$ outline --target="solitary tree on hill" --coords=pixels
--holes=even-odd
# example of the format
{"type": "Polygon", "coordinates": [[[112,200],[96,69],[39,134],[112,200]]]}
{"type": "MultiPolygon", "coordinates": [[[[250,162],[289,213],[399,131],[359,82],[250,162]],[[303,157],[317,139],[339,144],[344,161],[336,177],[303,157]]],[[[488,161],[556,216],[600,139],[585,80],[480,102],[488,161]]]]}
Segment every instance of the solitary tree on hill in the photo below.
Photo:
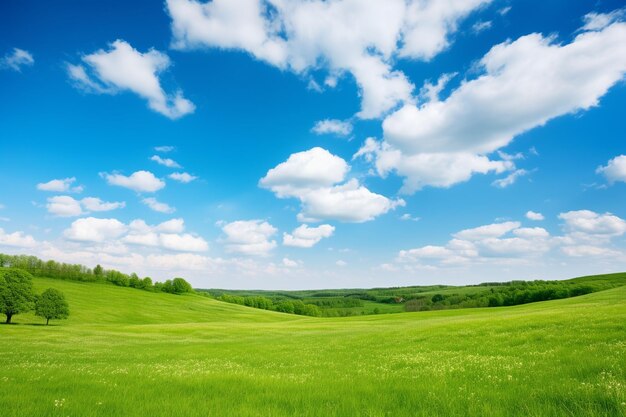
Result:
{"type": "Polygon", "coordinates": [[[19,269],[7,268],[2,268],[0,271],[0,313],[6,314],[6,324],[10,324],[13,316],[17,314],[31,310],[33,306],[34,297],[32,281],[32,276],[27,272],[19,269]]]}
{"type": "Polygon", "coordinates": [[[50,319],[66,319],[69,315],[69,307],[62,292],[53,288],[49,288],[42,293],[37,299],[35,307],[35,314],[46,319],[46,325],[48,325],[50,319]]]}

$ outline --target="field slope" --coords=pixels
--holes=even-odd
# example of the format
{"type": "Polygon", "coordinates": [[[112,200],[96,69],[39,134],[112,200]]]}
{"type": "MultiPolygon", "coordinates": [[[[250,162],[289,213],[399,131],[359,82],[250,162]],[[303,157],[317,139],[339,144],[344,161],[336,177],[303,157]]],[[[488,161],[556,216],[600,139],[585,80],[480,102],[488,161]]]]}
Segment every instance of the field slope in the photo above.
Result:
{"type": "Polygon", "coordinates": [[[201,296],[158,294],[100,284],[89,284],[36,278],[37,291],[54,286],[66,294],[72,313],[69,320],[41,327],[42,320],[30,314],[15,316],[16,325],[0,326],[0,415],[5,416],[322,416],[326,417],[379,416],[626,416],[626,286],[574,298],[502,308],[456,310],[342,318],[311,318],[277,313],[218,302],[201,296]]]}

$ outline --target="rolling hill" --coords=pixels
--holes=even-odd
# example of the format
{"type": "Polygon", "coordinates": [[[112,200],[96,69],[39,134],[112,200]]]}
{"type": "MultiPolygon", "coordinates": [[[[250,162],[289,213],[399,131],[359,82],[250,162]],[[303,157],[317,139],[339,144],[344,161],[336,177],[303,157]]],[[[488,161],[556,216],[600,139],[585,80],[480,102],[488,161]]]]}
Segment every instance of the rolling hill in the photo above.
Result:
{"type": "Polygon", "coordinates": [[[42,319],[29,314],[15,316],[16,325],[0,325],[0,379],[4,388],[0,394],[2,416],[377,416],[626,416],[626,286],[577,297],[508,307],[463,309],[340,318],[318,318],[290,315],[224,303],[195,294],[177,295],[149,292],[96,283],[85,283],[35,278],[37,292],[52,286],[64,292],[72,310],[69,320],[42,327],[42,319]]]}

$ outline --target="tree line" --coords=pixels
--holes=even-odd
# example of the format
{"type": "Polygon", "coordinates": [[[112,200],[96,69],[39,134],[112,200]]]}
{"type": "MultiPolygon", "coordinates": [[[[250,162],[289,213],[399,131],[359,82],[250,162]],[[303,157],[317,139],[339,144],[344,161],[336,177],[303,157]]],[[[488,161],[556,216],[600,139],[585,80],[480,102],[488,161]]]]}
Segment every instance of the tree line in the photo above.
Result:
{"type": "Polygon", "coordinates": [[[32,280],[32,275],[24,270],[12,268],[2,268],[0,271],[0,312],[6,316],[5,324],[11,324],[14,315],[27,312],[34,309],[36,315],[45,319],[48,326],[50,319],[66,319],[69,315],[69,306],[62,292],[53,288],[48,288],[39,295],[34,292],[32,280]]]}
{"type": "Polygon", "coordinates": [[[24,255],[12,255],[0,254],[0,268],[4,267],[17,268],[26,271],[35,276],[57,279],[86,282],[107,282],[119,286],[139,289],[148,291],[181,294],[193,292],[192,286],[184,279],[179,277],[163,282],[155,282],[149,277],[140,278],[136,273],[127,274],[111,269],[105,269],[98,264],[92,269],[80,264],[70,264],[57,262],[53,260],[44,261],[34,256],[24,255]]]}
{"type": "Polygon", "coordinates": [[[494,286],[486,290],[463,294],[440,294],[415,296],[405,302],[405,311],[423,311],[462,308],[489,307],[510,306],[535,302],[567,298],[586,294],[606,289],[612,288],[614,285],[601,283],[589,284],[583,284],[565,281],[513,281],[508,283],[488,284],[494,286]]]}
{"type": "Polygon", "coordinates": [[[216,297],[217,300],[230,303],[256,308],[274,311],[292,314],[311,316],[318,317],[322,315],[322,311],[317,305],[311,304],[306,304],[299,300],[286,300],[275,302],[267,297],[259,296],[240,296],[225,294],[216,297]]]}

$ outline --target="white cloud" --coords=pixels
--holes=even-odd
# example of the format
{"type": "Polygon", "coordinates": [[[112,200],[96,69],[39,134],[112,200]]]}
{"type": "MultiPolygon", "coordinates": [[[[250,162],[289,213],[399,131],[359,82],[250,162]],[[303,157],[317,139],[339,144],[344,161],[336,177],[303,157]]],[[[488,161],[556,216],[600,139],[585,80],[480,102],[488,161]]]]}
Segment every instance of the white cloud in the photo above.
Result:
{"type": "Polygon", "coordinates": [[[491,22],[493,21],[478,21],[472,25],[472,31],[476,34],[478,34],[487,30],[491,28],[493,23],[491,22]]]}
{"type": "Polygon", "coordinates": [[[621,20],[625,17],[626,13],[626,9],[619,9],[608,13],[598,13],[592,12],[585,15],[583,19],[584,23],[582,30],[589,31],[596,31],[601,30],[610,25],[621,20]]]}
{"type": "Polygon", "coordinates": [[[293,195],[297,190],[320,187],[328,187],[333,185],[342,181],[350,168],[346,162],[341,158],[332,154],[326,150],[319,147],[316,147],[309,150],[292,154],[286,161],[269,170],[266,175],[259,182],[262,187],[271,189],[280,197],[285,197],[293,195]]]}
{"type": "Polygon", "coordinates": [[[103,212],[125,207],[125,202],[107,202],[95,197],[86,197],[81,200],[77,200],[69,196],[55,196],[47,199],[46,209],[49,213],[60,217],[74,217],[83,214],[85,211],[90,212],[103,212]]]}
{"type": "Polygon", "coordinates": [[[317,147],[306,151],[292,154],[286,161],[271,169],[259,182],[260,186],[271,190],[280,198],[296,198],[300,200],[302,209],[298,216],[300,221],[310,222],[331,219],[349,222],[362,222],[371,220],[397,207],[405,204],[403,200],[391,200],[381,195],[372,192],[363,186],[355,179],[344,182],[346,175],[350,168],[348,164],[342,159],[321,148],[317,147]]]}
{"type": "Polygon", "coordinates": [[[394,108],[398,103],[410,101],[413,86],[403,73],[392,67],[397,57],[428,60],[449,46],[450,35],[456,31],[458,22],[489,0],[473,0],[448,2],[408,0],[390,0],[383,2],[375,0],[313,1],[253,0],[216,0],[205,3],[189,0],[167,0],[167,8],[172,19],[173,47],[180,49],[207,47],[242,50],[274,66],[301,74],[321,68],[326,69],[333,80],[343,73],[351,73],[360,89],[361,109],[358,115],[363,118],[375,118],[394,108]]]}
{"type": "Polygon", "coordinates": [[[374,161],[378,174],[385,178],[392,170],[405,177],[401,192],[406,193],[412,193],[426,186],[442,187],[446,188],[459,183],[467,181],[475,174],[502,173],[515,167],[511,161],[494,161],[485,156],[469,153],[448,153],[444,152],[434,153],[424,153],[408,154],[394,148],[385,142],[377,142],[372,138],[368,138],[362,148],[353,157],[363,157],[368,161],[374,161]]]}
{"type": "Polygon", "coordinates": [[[608,90],[622,79],[626,70],[626,23],[612,23],[599,31],[579,33],[569,44],[558,44],[553,36],[545,37],[536,33],[494,46],[479,62],[479,68],[485,72],[474,79],[463,81],[445,100],[429,101],[420,105],[408,104],[386,118],[383,124],[384,142],[374,147],[370,144],[369,158],[376,161],[377,170],[381,176],[393,171],[406,178],[403,191],[411,192],[426,186],[446,187],[469,179],[474,173],[501,172],[514,169],[513,161],[491,161],[487,155],[508,145],[517,135],[547,123],[551,119],[597,106],[600,99],[608,90]]]}
{"type": "Polygon", "coordinates": [[[573,246],[566,246],[561,249],[564,254],[571,257],[616,257],[623,256],[623,253],[609,248],[597,246],[589,245],[575,245],[573,246]]]}
{"type": "Polygon", "coordinates": [[[335,262],[336,265],[340,267],[344,267],[348,265],[348,263],[342,260],[339,260],[335,262]]]}
{"type": "Polygon", "coordinates": [[[596,169],[596,173],[604,175],[611,185],[616,182],[626,182],[626,155],[620,155],[608,161],[607,166],[601,166],[596,169]]]}
{"type": "Polygon", "coordinates": [[[571,211],[559,214],[559,219],[565,220],[565,229],[571,234],[580,235],[582,234],[592,236],[605,236],[607,237],[620,236],[626,233],[626,221],[610,213],[601,214],[588,210],[580,210],[576,211],[571,211]]]}
{"type": "Polygon", "coordinates": [[[399,218],[404,221],[418,221],[422,218],[415,216],[413,216],[409,213],[403,213],[399,218]]]}
{"type": "Polygon", "coordinates": [[[113,218],[103,219],[91,217],[77,219],[71,224],[70,228],[64,231],[64,235],[68,240],[87,242],[102,242],[122,236],[127,230],[127,226],[118,220],[113,218]]]}
{"type": "Polygon", "coordinates": [[[181,218],[176,218],[161,223],[154,228],[157,231],[167,233],[180,233],[184,231],[184,220],[181,218]]]}
{"type": "Polygon", "coordinates": [[[194,104],[185,98],[180,90],[173,94],[169,94],[164,91],[159,80],[159,74],[169,68],[170,64],[169,56],[156,50],[152,49],[144,53],[139,52],[126,42],[122,40],[117,40],[110,44],[110,50],[99,50],[94,53],[82,57],[83,64],[76,65],[68,64],[67,68],[69,77],[75,82],[77,86],[91,92],[103,94],[114,94],[120,91],[130,91],[146,99],[151,109],[171,119],[176,119],[193,112],[195,108],[194,104]]]}
{"type": "Polygon", "coordinates": [[[124,187],[139,192],[155,192],[165,187],[165,182],[157,178],[155,175],[148,171],[141,170],[133,173],[129,176],[125,176],[120,174],[102,174],[107,181],[108,184],[124,187]]]}
{"type": "Polygon", "coordinates": [[[512,233],[516,236],[523,238],[536,238],[541,237],[545,238],[549,237],[549,233],[546,229],[539,227],[531,227],[533,228],[525,227],[514,229],[512,233]]]}
{"type": "Polygon", "coordinates": [[[520,227],[520,222],[510,221],[509,222],[497,223],[475,227],[477,228],[466,229],[456,233],[453,236],[458,239],[474,241],[475,240],[480,240],[490,238],[498,238],[511,231],[520,227]]]}
{"type": "Polygon", "coordinates": [[[162,248],[178,251],[200,252],[207,251],[209,248],[208,244],[203,238],[191,235],[192,234],[173,234],[163,233],[159,235],[162,248]]]}
{"type": "Polygon", "coordinates": [[[291,234],[287,233],[283,233],[283,245],[288,246],[304,248],[310,248],[317,244],[321,239],[331,237],[335,229],[332,225],[325,224],[315,227],[310,227],[304,224],[295,229],[291,234]]]}
{"type": "Polygon", "coordinates": [[[499,188],[504,188],[508,187],[516,182],[518,178],[529,174],[529,171],[522,169],[517,169],[505,177],[500,179],[495,180],[492,185],[499,188]]]}
{"type": "Polygon", "coordinates": [[[273,249],[277,246],[276,241],[271,239],[278,230],[267,222],[260,220],[240,220],[223,225],[222,230],[225,235],[223,242],[226,246],[227,252],[258,256],[266,256],[273,249]]]}
{"type": "Polygon", "coordinates": [[[83,191],[83,187],[81,186],[72,187],[72,185],[76,180],[75,176],[70,178],[60,179],[54,179],[49,181],[45,183],[41,183],[37,184],[37,189],[42,191],[61,192],[72,192],[79,193],[83,191]]]}
{"type": "Polygon", "coordinates": [[[502,15],[500,16],[504,16],[506,15],[511,11],[512,7],[510,6],[506,6],[498,10],[498,14],[502,15]]]}
{"type": "Polygon", "coordinates": [[[158,212],[163,213],[172,213],[176,211],[177,210],[173,207],[169,206],[168,204],[157,201],[156,198],[151,197],[149,198],[143,198],[142,203],[146,205],[151,209],[158,212]]]}
{"type": "Polygon", "coordinates": [[[294,268],[299,266],[299,263],[296,261],[292,260],[288,258],[283,258],[282,260],[282,264],[286,267],[290,268],[294,268]]]}
{"type": "Polygon", "coordinates": [[[343,121],[335,119],[326,119],[316,122],[311,131],[319,135],[324,134],[335,134],[339,136],[349,136],[352,132],[352,124],[348,121],[343,121]]]}
{"type": "Polygon", "coordinates": [[[25,50],[17,48],[13,48],[12,52],[6,54],[4,57],[0,58],[0,69],[11,69],[18,72],[21,72],[22,67],[28,66],[32,66],[35,62],[33,57],[31,53],[25,50]]]}
{"type": "Polygon", "coordinates": [[[193,181],[197,179],[199,177],[190,174],[186,172],[176,172],[174,173],[173,173],[168,176],[169,178],[182,183],[188,183],[193,181]]]}
{"type": "Polygon", "coordinates": [[[343,184],[332,187],[320,188],[300,193],[297,197],[302,201],[302,210],[298,216],[299,220],[305,222],[315,222],[327,219],[334,219],[345,222],[353,222],[357,223],[370,221],[378,216],[405,204],[404,200],[391,200],[381,195],[372,192],[360,184],[355,178],[343,184]]]}
{"type": "Polygon", "coordinates": [[[100,244],[99,249],[104,247],[115,248],[115,252],[130,253],[125,245],[129,244],[137,246],[157,248],[182,252],[203,252],[209,249],[208,243],[201,237],[188,233],[184,233],[184,221],[180,219],[172,219],[154,226],[148,225],[142,220],[133,220],[128,226],[116,219],[102,219],[90,217],[76,220],[64,232],[65,238],[71,241],[83,242],[83,245],[94,244],[100,244]]]}
{"type": "Polygon", "coordinates": [[[37,241],[30,235],[26,235],[23,231],[18,231],[11,233],[7,233],[0,227],[0,246],[14,247],[21,248],[31,248],[37,246],[37,241]]]}
{"type": "Polygon", "coordinates": [[[48,212],[56,216],[63,217],[73,217],[78,216],[82,214],[82,209],[79,201],[69,196],[55,196],[47,199],[46,207],[48,212]]]}
{"type": "Polygon", "coordinates": [[[423,267],[444,266],[455,267],[473,264],[497,264],[524,263],[534,260],[549,252],[555,243],[548,231],[542,228],[522,228],[519,222],[506,222],[486,225],[464,230],[453,234],[453,238],[443,246],[429,245],[407,250],[402,250],[398,253],[397,262],[415,264],[423,267]]]}
{"type": "Polygon", "coordinates": [[[103,201],[99,198],[93,197],[86,197],[81,200],[81,203],[86,210],[98,212],[114,210],[120,208],[124,208],[127,204],[124,202],[107,202],[103,201]]]}
{"type": "Polygon", "coordinates": [[[536,221],[540,221],[544,220],[544,216],[541,213],[532,211],[528,211],[525,215],[526,218],[530,220],[536,221]]]}
{"type": "Polygon", "coordinates": [[[156,162],[161,165],[171,168],[182,168],[177,162],[169,158],[163,158],[157,155],[153,155],[150,159],[155,162],[156,162]]]}
{"type": "Polygon", "coordinates": [[[154,150],[158,152],[164,153],[168,153],[174,150],[175,148],[174,146],[170,146],[164,145],[166,146],[158,146],[154,147],[154,150]]]}

